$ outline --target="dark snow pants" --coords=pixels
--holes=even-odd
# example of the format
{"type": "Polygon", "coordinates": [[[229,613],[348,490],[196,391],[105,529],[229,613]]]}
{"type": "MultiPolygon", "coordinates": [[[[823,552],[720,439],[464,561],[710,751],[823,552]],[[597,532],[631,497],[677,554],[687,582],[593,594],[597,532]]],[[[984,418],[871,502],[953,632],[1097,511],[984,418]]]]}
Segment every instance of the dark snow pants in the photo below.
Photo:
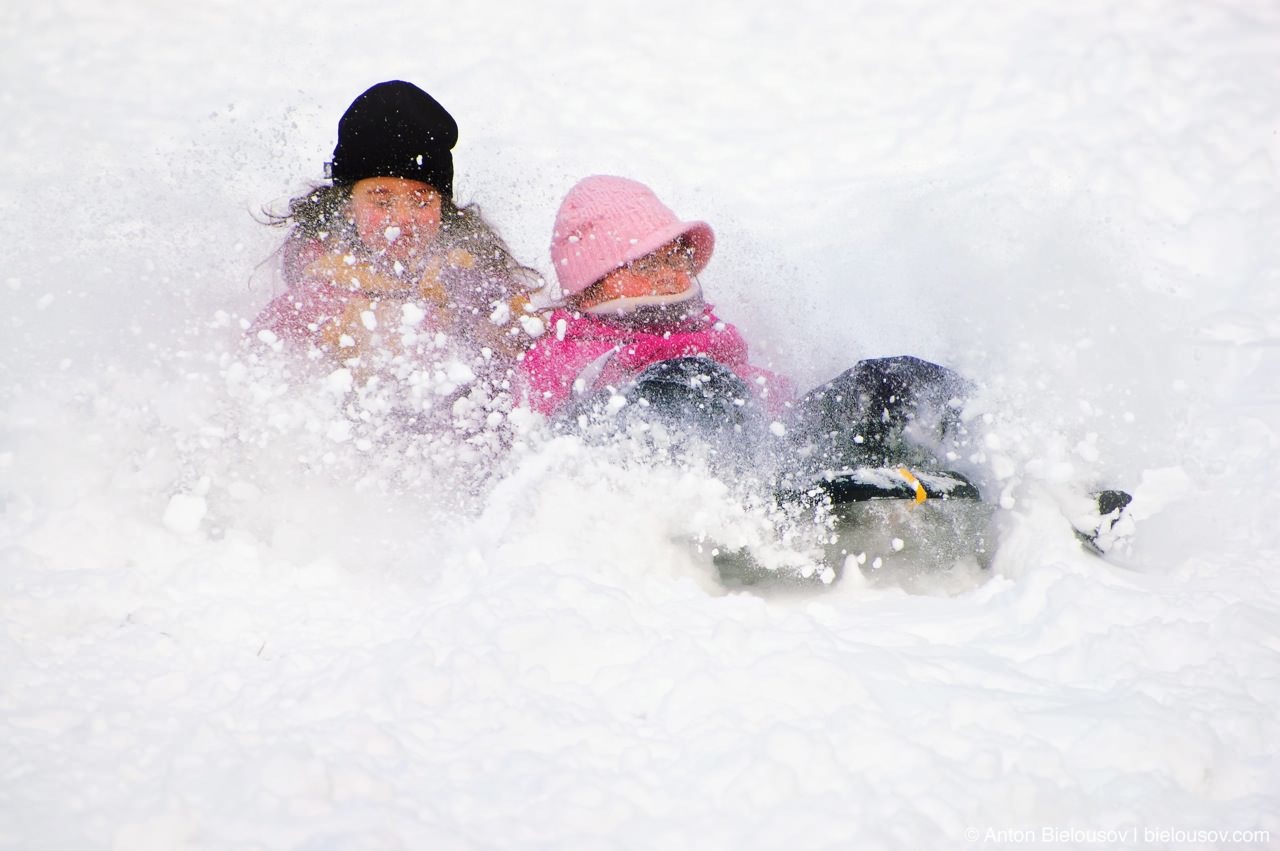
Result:
{"type": "Polygon", "coordinates": [[[787,437],[798,469],[810,472],[864,466],[937,465],[947,446],[956,443],[963,433],[959,412],[972,387],[967,380],[948,368],[911,356],[897,356],[859,361],[853,368],[804,395],[791,411],[787,437]]]}
{"type": "MultiPolygon", "coordinates": [[[[958,414],[971,385],[951,369],[909,355],[865,360],[802,397],[782,418],[779,430],[759,407],[744,381],[728,369],[706,358],[690,357],[662,361],[648,367],[622,392],[628,403],[618,415],[624,419],[638,418],[663,423],[668,429],[700,438],[716,448],[721,459],[788,479],[861,466],[924,465],[940,468],[944,445],[963,433],[958,414]]],[[[599,409],[604,400],[596,399],[574,410],[573,417],[592,407],[599,409]]]]}

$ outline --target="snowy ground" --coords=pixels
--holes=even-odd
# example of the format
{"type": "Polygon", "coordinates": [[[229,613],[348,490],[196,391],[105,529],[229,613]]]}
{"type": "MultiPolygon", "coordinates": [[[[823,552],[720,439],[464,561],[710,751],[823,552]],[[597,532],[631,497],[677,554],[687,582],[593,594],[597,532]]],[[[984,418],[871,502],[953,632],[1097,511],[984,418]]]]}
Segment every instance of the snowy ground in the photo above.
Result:
{"type": "Polygon", "coordinates": [[[199,3],[49,1],[0,7],[0,207],[4,216],[0,414],[0,844],[2,849],[806,848],[1280,848],[1280,540],[1274,484],[1280,477],[1280,7],[1268,2],[1049,2],[755,3],[199,3]],[[725,593],[690,536],[758,534],[762,517],[736,511],[715,480],[676,470],[636,470],[570,443],[528,444],[497,487],[467,501],[433,460],[362,449],[325,385],[287,386],[237,359],[238,324],[270,296],[278,233],[252,218],[319,177],[341,109],[369,83],[399,76],[431,90],[460,120],[457,195],[480,203],[524,259],[542,268],[555,205],[577,178],[602,171],[645,179],[683,215],[711,220],[720,238],[703,286],[762,354],[807,385],[863,357],[911,352],[955,365],[982,383],[988,443],[972,467],[1002,509],[1003,542],[989,573],[914,587],[849,579],[822,591],[725,593]],[[1108,562],[1081,553],[1050,492],[1093,482],[1136,492],[1136,543],[1108,562]]]}

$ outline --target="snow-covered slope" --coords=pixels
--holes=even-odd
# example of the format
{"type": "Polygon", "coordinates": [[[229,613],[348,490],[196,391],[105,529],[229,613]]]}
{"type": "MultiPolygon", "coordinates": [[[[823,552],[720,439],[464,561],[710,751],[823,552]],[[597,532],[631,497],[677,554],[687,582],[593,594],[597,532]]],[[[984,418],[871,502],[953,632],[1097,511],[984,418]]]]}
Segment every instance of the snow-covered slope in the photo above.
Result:
{"type": "Polygon", "coordinates": [[[88,5],[58,1],[0,9],[0,205],[6,226],[0,300],[0,849],[218,849],[623,848],[1280,847],[1280,537],[1275,530],[1280,366],[1280,10],[1268,3],[1185,2],[793,3],[207,3],[173,8],[131,0],[88,5]],[[495,486],[473,492],[461,480],[467,452],[344,415],[333,382],[292,383],[236,350],[240,323],[270,296],[278,232],[253,219],[319,177],[341,109],[368,84],[397,76],[426,87],[459,118],[458,197],[479,202],[524,259],[541,268],[558,199],[579,177],[604,171],[646,180],[683,215],[710,220],[720,238],[703,286],[767,361],[811,385],[865,356],[912,353],[953,364],[980,382],[985,445],[967,465],[1004,509],[993,568],[918,584],[847,579],[825,589],[728,593],[690,539],[763,540],[770,518],[727,497],[723,483],[688,470],[638,467],[570,441],[523,440],[495,486]],[[1135,544],[1107,562],[1080,551],[1053,494],[1093,483],[1134,491],[1135,544]]]}

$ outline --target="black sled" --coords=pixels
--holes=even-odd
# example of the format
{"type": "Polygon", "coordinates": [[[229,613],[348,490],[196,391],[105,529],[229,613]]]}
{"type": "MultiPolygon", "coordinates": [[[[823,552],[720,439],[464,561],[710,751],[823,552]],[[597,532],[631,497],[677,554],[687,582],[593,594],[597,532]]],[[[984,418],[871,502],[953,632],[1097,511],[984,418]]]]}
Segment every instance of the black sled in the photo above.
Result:
{"type": "Polygon", "coordinates": [[[777,492],[780,505],[817,512],[827,526],[820,560],[825,568],[814,573],[813,578],[780,576],[778,571],[766,569],[747,550],[719,551],[712,557],[722,582],[730,586],[754,585],[766,582],[832,583],[854,569],[871,579],[882,576],[888,581],[909,583],[913,578],[949,571],[959,565],[977,569],[987,566],[993,548],[990,527],[995,506],[982,501],[978,489],[961,474],[950,471],[916,471],[900,466],[855,468],[822,475],[801,486],[777,492]]]}

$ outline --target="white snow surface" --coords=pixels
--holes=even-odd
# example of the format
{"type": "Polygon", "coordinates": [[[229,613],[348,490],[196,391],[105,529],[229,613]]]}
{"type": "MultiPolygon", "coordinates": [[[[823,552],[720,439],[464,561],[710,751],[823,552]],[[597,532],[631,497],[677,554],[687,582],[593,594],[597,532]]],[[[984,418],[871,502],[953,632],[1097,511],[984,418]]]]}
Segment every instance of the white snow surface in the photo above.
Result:
{"type": "MultiPolygon", "coordinates": [[[[44,1],[0,8],[0,205],[5,223],[0,358],[0,849],[599,849],[1280,847],[1280,390],[1280,4],[1247,0],[791,2],[268,2],[44,1]],[[456,196],[479,203],[523,259],[549,274],[546,247],[559,198],[584,175],[615,172],[648,182],[681,216],[711,221],[719,239],[702,283],[723,316],[741,326],[759,358],[811,386],[864,357],[911,353],[957,366],[982,386],[968,413],[985,430],[981,450],[958,462],[1000,506],[1001,541],[992,566],[916,582],[868,581],[855,569],[830,586],[728,590],[715,579],[709,543],[754,544],[800,560],[767,512],[694,467],[646,466],[566,438],[545,440],[533,418],[514,416],[515,450],[400,433],[374,400],[353,404],[350,372],[307,378],[278,360],[245,358],[240,327],[272,294],[281,232],[254,220],[320,178],[342,109],[369,84],[396,77],[423,85],[459,119],[456,196]],[[1076,545],[1062,496],[1100,485],[1133,491],[1134,542],[1101,560],[1076,545]],[[468,487],[460,471],[482,465],[500,473],[486,487],[468,487]]],[[[467,378],[445,364],[413,389],[427,401],[467,378]]],[[[482,400],[463,400],[451,414],[472,423],[503,420],[482,400]]]]}

